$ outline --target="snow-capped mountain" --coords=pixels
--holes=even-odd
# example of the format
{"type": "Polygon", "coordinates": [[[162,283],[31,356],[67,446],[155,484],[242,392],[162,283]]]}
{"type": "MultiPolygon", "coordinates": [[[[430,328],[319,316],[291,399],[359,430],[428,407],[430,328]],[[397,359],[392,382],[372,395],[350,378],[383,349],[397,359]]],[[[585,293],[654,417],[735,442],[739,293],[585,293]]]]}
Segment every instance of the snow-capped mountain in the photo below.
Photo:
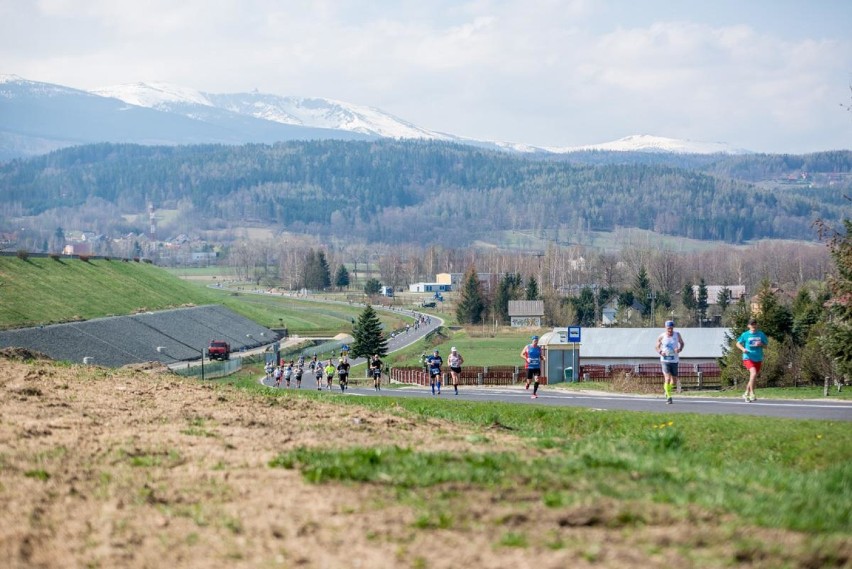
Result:
{"type": "Polygon", "coordinates": [[[457,137],[424,129],[378,109],[329,99],[289,97],[255,92],[248,93],[220,94],[205,93],[182,87],[163,83],[138,83],[101,88],[91,92],[99,95],[119,99],[130,104],[193,116],[204,113],[195,107],[212,107],[247,116],[283,124],[341,130],[380,137],[406,139],[461,140],[457,137]]]}
{"type": "Polygon", "coordinates": [[[676,139],[642,134],[629,136],[614,141],[598,144],[573,147],[553,148],[549,146],[546,150],[556,153],[565,153],[592,150],[627,152],[663,152],[679,154],[749,154],[747,150],[735,148],[725,143],[719,142],[707,142],[676,139]]]}
{"type": "Polygon", "coordinates": [[[299,140],[372,140],[378,137],[349,131],[279,123],[229,111],[188,95],[191,91],[160,92],[156,106],[149,100],[138,99],[139,104],[63,86],[26,80],[17,76],[1,75],[0,80],[0,160],[42,154],[64,147],[104,142],[161,145],[270,143],[299,140]],[[169,96],[173,101],[167,107],[165,101],[169,96]]]}
{"type": "Polygon", "coordinates": [[[96,89],[93,93],[122,100],[130,104],[197,117],[200,113],[194,106],[214,107],[243,115],[285,124],[341,130],[387,138],[440,140],[491,146],[505,150],[523,153],[548,153],[563,154],[589,150],[628,152],[658,152],[684,154],[740,154],[748,152],[723,143],[683,140],[647,135],[633,135],[608,143],[570,147],[545,147],[519,143],[471,140],[422,128],[375,108],[325,98],[302,98],[259,93],[211,94],[164,83],[137,83],[96,89]]]}
{"type": "Polygon", "coordinates": [[[43,153],[66,146],[103,142],[117,142],[143,144],[222,144],[267,143],[295,140],[373,140],[381,138],[438,140],[510,152],[533,154],[568,154],[587,150],[655,153],[738,154],[747,152],[721,143],[696,142],[645,135],[631,136],[609,143],[570,147],[543,147],[525,143],[481,141],[428,130],[375,108],[330,99],[292,97],[255,92],[226,94],[214,94],[165,83],[139,83],[102,88],[89,92],[53,84],[30,81],[14,75],[0,75],[0,160],[43,153]]]}

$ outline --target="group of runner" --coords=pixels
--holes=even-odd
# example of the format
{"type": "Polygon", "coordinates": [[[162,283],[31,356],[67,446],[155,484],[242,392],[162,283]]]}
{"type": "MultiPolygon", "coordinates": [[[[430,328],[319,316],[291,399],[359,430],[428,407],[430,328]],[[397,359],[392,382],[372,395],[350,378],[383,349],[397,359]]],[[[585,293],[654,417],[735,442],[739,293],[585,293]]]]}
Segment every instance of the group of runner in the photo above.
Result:
{"type": "MultiPolygon", "coordinates": [[[[539,381],[543,359],[544,359],[542,350],[538,343],[538,336],[533,336],[530,343],[523,348],[520,355],[525,362],[526,380],[525,388],[529,389],[530,384],[534,385],[532,399],[538,398],[539,381]]],[[[430,381],[430,387],[433,395],[439,396],[441,392],[443,376],[442,367],[444,362],[439,350],[435,349],[432,355],[428,355],[424,352],[421,356],[421,363],[428,373],[430,381]]],[[[458,386],[461,375],[461,369],[464,359],[456,347],[452,347],[448,356],[447,363],[450,370],[450,377],[455,395],[459,394],[458,386]]]]}
{"type": "MultiPolygon", "coordinates": [[[[314,376],[318,390],[323,391],[323,376],[325,380],[325,388],[330,391],[333,387],[334,376],[337,375],[339,386],[342,392],[347,390],[350,365],[346,356],[340,357],[336,366],[330,358],[325,364],[314,355],[307,368],[314,376]]],[[[266,380],[271,381],[273,387],[280,388],[283,382],[285,388],[291,388],[291,381],[295,384],[295,388],[300,389],[305,371],[304,356],[300,356],[298,363],[294,360],[287,361],[283,360],[276,367],[271,361],[265,365],[266,380]]]]}
{"type": "MultiPolygon", "coordinates": [[[[764,348],[768,345],[769,340],[765,333],[758,329],[758,324],[756,318],[750,318],[748,322],[748,329],[738,336],[735,345],[742,353],[742,363],[749,373],[749,378],[743,396],[745,402],[750,403],[757,400],[754,389],[756,381],[761,369],[764,357],[764,348]]],[[[656,340],[655,350],[660,356],[661,365],[664,378],[664,394],[667,405],[673,403],[672,392],[675,387],[678,375],[679,355],[683,351],[685,343],[680,332],[674,330],[675,324],[673,320],[665,321],[665,329],[656,340]]]]}
{"type": "MultiPolygon", "coordinates": [[[[659,354],[664,378],[664,395],[668,404],[672,404],[672,392],[678,372],[679,355],[685,346],[682,336],[674,330],[674,321],[666,321],[665,330],[657,339],[655,350],[659,354]]],[[[747,402],[756,401],[754,385],[763,360],[763,348],[769,343],[766,335],[757,329],[756,319],[750,319],[749,329],[738,337],[736,345],[743,353],[743,364],[749,371],[749,379],[743,399],[747,402]]],[[[531,343],[527,344],[519,355],[524,360],[526,376],[525,389],[533,386],[531,398],[537,399],[544,355],[537,336],[531,336],[531,343]]],[[[314,356],[308,367],[314,371],[318,390],[322,390],[322,377],[324,372],[326,379],[326,388],[331,390],[335,372],[338,376],[341,390],[347,390],[350,364],[345,356],[340,358],[336,367],[330,358],[325,366],[314,356]]],[[[267,380],[272,379],[275,387],[280,387],[283,378],[286,388],[290,387],[293,377],[297,388],[301,388],[304,358],[300,357],[298,365],[291,360],[273,368],[271,363],[266,366],[267,380]]],[[[429,356],[424,352],[421,356],[421,364],[428,373],[432,395],[441,395],[444,361],[438,348],[429,356]]],[[[458,386],[464,359],[456,347],[452,347],[447,361],[455,396],[459,393],[458,386]]],[[[375,391],[381,390],[381,379],[384,368],[381,360],[376,353],[369,361],[369,373],[373,380],[375,391]]]]}

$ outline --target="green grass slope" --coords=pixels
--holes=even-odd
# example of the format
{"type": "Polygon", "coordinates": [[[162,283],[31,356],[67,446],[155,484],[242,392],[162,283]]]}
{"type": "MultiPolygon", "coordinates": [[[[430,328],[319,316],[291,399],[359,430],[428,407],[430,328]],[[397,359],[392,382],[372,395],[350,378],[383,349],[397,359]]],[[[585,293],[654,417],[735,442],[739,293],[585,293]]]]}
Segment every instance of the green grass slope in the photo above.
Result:
{"type": "Polygon", "coordinates": [[[191,285],[150,264],[101,259],[85,261],[75,258],[30,258],[23,260],[16,257],[0,257],[0,328],[5,329],[87,319],[111,315],[124,315],[146,310],[158,310],[187,305],[203,305],[217,302],[214,296],[205,290],[191,285]]]}
{"type": "MultiPolygon", "coordinates": [[[[284,296],[256,294],[211,288],[181,279],[168,271],[150,264],[101,259],[85,261],[75,258],[30,257],[25,260],[10,256],[0,256],[0,330],[82,320],[113,315],[125,315],[143,311],[153,311],[185,306],[220,304],[247,318],[270,328],[286,326],[291,334],[314,336],[333,336],[340,332],[350,332],[352,323],[364,309],[361,305],[323,304],[284,296]]],[[[399,329],[412,319],[382,311],[379,316],[387,330],[399,329]]]]}

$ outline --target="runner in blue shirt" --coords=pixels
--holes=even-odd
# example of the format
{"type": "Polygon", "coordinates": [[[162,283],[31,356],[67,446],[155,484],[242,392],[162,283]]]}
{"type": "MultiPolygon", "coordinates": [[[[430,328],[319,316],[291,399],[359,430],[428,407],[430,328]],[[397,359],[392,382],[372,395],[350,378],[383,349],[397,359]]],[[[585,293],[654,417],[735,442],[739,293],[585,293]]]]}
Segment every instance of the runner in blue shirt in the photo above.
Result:
{"type": "Polygon", "coordinates": [[[768,338],[763,332],[757,329],[757,320],[753,318],[748,321],[748,330],[744,331],[738,338],[736,344],[737,348],[743,352],[742,359],[745,368],[749,370],[749,378],[743,398],[747,402],[757,401],[754,391],[756,379],[761,369],[764,357],[763,348],[768,345],[768,338]]]}
{"type": "Polygon", "coordinates": [[[432,390],[432,394],[435,395],[437,385],[437,395],[441,395],[441,367],[443,364],[443,359],[439,354],[439,350],[435,348],[433,355],[428,357],[427,360],[428,370],[430,378],[430,385],[432,390]]]}
{"type": "Polygon", "coordinates": [[[541,347],[538,344],[539,336],[532,336],[532,343],[525,346],[521,353],[521,358],[525,360],[526,376],[526,380],[525,389],[529,389],[530,382],[533,381],[534,388],[531,398],[538,398],[537,392],[539,385],[539,380],[541,373],[542,362],[544,358],[541,347]]]}

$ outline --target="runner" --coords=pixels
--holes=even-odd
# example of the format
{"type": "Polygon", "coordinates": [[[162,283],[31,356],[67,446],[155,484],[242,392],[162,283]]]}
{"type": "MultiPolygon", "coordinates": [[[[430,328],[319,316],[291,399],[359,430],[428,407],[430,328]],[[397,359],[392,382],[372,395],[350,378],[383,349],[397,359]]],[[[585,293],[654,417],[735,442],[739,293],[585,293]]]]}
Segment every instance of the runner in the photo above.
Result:
{"type": "Polygon", "coordinates": [[[281,380],[282,376],[282,372],[280,366],[276,366],[273,372],[274,385],[276,388],[280,387],[281,380]]]}
{"type": "Polygon", "coordinates": [[[443,364],[443,359],[439,354],[439,350],[435,348],[433,355],[427,358],[428,369],[430,378],[430,385],[432,390],[432,394],[435,395],[437,385],[437,395],[441,395],[441,367],[443,364]]]}
{"type": "Polygon", "coordinates": [[[287,388],[290,388],[291,379],[293,374],[293,360],[287,366],[284,372],[284,377],[287,388]]]}
{"type": "Polygon", "coordinates": [[[374,387],[376,391],[380,390],[381,379],[382,369],[382,362],[379,358],[378,354],[374,354],[370,363],[369,369],[374,381],[374,387]]]}
{"type": "Polygon", "coordinates": [[[323,368],[321,364],[317,362],[314,366],[314,370],[317,388],[320,392],[322,389],[322,384],[323,368]]]}
{"type": "Polygon", "coordinates": [[[265,368],[266,378],[264,378],[268,381],[272,378],[272,374],[274,370],[274,367],[271,361],[270,361],[266,363],[265,368]]]}
{"type": "Polygon", "coordinates": [[[754,390],[757,377],[760,372],[764,358],[764,349],[768,344],[768,338],[765,333],[759,330],[757,326],[757,319],[751,318],[748,322],[748,329],[739,336],[736,343],[737,348],[743,352],[742,358],[743,364],[749,372],[749,378],[743,398],[745,402],[751,402],[756,401],[756,396],[754,390]]]}
{"type": "Polygon", "coordinates": [[[302,365],[299,365],[296,369],[295,374],[295,378],[296,386],[299,390],[301,388],[301,384],[304,370],[303,369],[302,365]]]}
{"type": "Polygon", "coordinates": [[[458,352],[456,347],[452,347],[450,354],[448,357],[448,366],[449,364],[455,395],[458,395],[458,386],[461,370],[461,366],[464,361],[463,357],[458,352]]]}
{"type": "Polygon", "coordinates": [[[341,391],[345,391],[348,386],[348,377],[350,366],[346,358],[341,358],[338,363],[337,370],[341,391]]]}
{"type": "Polygon", "coordinates": [[[331,359],[329,359],[327,364],[324,370],[326,375],[327,389],[331,391],[334,376],[336,370],[333,364],[331,359]]]}
{"type": "Polygon", "coordinates": [[[529,389],[530,382],[534,381],[534,388],[531,398],[534,399],[538,398],[537,392],[539,385],[539,378],[541,374],[541,366],[543,358],[542,351],[538,344],[539,336],[532,336],[532,343],[525,346],[521,353],[521,358],[525,360],[526,376],[526,380],[525,389],[529,389]]]}
{"type": "Polygon", "coordinates": [[[665,330],[657,339],[655,347],[657,352],[660,356],[662,371],[664,378],[664,393],[667,404],[672,404],[672,392],[678,375],[679,355],[683,349],[685,344],[680,333],[674,330],[674,321],[670,320],[665,322],[665,330]]]}

